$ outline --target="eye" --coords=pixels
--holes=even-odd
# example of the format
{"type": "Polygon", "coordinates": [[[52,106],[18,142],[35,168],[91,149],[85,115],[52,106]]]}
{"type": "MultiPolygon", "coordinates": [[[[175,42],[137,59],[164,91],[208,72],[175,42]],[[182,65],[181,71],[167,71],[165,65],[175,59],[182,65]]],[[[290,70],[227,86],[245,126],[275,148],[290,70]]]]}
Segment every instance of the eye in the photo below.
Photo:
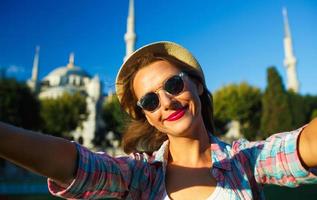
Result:
{"type": "Polygon", "coordinates": [[[178,94],[182,91],[184,87],[184,83],[181,77],[179,76],[174,76],[172,77],[166,81],[165,85],[164,86],[164,90],[173,95],[177,95],[178,94]]]}
{"type": "Polygon", "coordinates": [[[157,94],[153,92],[149,93],[142,97],[139,102],[140,107],[141,107],[145,110],[149,111],[153,111],[158,107],[159,103],[159,99],[157,94]]]}

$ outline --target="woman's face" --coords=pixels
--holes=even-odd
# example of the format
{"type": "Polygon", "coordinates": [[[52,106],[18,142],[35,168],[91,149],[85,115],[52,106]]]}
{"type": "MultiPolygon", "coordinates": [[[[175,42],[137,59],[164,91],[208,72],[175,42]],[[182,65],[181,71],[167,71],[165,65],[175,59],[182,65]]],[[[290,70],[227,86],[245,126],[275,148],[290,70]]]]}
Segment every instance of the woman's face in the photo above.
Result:
{"type": "Polygon", "coordinates": [[[147,66],[140,69],[136,74],[133,83],[134,91],[138,100],[148,93],[153,92],[157,94],[159,98],[159,107],[155,110],[151,112],[146,110],[143,110],[149,123],[160,131],[166,133],[169,137],[174,136],[193,136],[194,131],[197,130],[197,126],[203,126],[203,120],[201,114],[201,105],[199,96],[203,91],[202,85],[196,83],[185,74],[183,77],[184,85],[183,91],[176,95],[172,95],[168,93],[163,89],[163,85],[166,80],[175,75],[179,75],[182,71],[166,61],[156,61],[147,66]]]}

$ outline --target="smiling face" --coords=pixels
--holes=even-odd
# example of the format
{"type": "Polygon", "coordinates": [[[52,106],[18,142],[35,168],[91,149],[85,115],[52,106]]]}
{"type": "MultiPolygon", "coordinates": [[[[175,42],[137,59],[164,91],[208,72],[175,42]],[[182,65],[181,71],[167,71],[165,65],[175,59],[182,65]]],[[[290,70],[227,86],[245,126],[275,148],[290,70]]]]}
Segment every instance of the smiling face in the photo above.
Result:
{"type": "Polygon", "coordinates": [[[202,85],[195,82],[185,74],[183,78],[184,82],[184,88],[182,92],[176,95],[171,95],[162,89],[162,84],[171,77],[180,74],[182,71],[167,61],[160,60],[152,63],[147,66],[140,69],[136,74],[133,81],[134,92],[138,100],[139,100],[146,94],[150,92],[155,92],[159,97],[159,106],[156,110],[152,112],[144,110],[144,113],[149,123],[161,132],[166,133],[170,137],[194,137],[194,131],[204,126],[203,120],[201,114],[201,105],[199,96],[203,91],[202,85]]]}

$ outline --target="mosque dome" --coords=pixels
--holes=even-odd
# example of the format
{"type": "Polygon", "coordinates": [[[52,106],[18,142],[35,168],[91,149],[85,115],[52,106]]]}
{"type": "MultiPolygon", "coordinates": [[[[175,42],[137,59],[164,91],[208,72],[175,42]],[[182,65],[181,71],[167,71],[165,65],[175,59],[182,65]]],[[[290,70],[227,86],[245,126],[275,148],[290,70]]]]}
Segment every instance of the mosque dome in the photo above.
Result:
{"type": "Polygon", "coordinates": [[[90,76],[86,71],[81,68],[77,66],[70,67],[66,66],[62,66],[57,68],[51,72],[43,79],[48,80],[51,78],[49,77],[58,77],[74,75],[85,77],[90,77],[90,76]]]}
{"type": "Polygon", "coordinates": [[[83,85],[85,85],[86,82],[91,79],[91,76],[84,70],[78,66],[74,66],[74,54],[72,53],[69,58],[69,62],[66,66],[62,66],[55,69],[46,76],[44,78],[42,81],[43,85],[50,86],[50,87],[55,86],[74,85],[78,86],[83,85]]]}

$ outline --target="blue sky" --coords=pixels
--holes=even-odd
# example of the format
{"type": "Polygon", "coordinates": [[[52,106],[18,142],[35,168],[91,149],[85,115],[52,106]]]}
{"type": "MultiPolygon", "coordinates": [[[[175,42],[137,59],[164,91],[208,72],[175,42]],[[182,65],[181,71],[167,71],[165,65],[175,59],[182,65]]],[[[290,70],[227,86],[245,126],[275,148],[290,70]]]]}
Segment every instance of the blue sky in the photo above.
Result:
{"type": "MultiPolygon", "coordinates": [[[[301,94],[317,94],[317,25],[317,1],[311,0],[268,0],[264,1],[256,0],[204,0],[198,1],[190,0],[135,0],[137,47],[159,40],[168,40],[177,42],[188,48],[197,58],[202,66],[206,76],[208,87],[212,92],[226,84],[245,81],[264,90],[266,83],[266,68],[272,65],[276,66],[285,83],[286,75],[283,65],[284,54],[283,43],[283,29],[282,6],[287,7],[293,42],[295,55],[298,61],[297,68],[301,94]]],[[[128,8],[128,0],[64,0],[47,1],[39,0],[0,0],[0,68],[7,68],[7,75],[23,80],[31,76],[33,58],[36,45],[40,45],[40,79],[55,68],[67,64],[70,52],[75,52],[75,64],[83,68],[91,74],[99,74],[104,84],[105,91],[113,87],[116,74],[122,62],[125,52],[125,44],[123,38],[126,28],[126,20],[128,8]]]]}

